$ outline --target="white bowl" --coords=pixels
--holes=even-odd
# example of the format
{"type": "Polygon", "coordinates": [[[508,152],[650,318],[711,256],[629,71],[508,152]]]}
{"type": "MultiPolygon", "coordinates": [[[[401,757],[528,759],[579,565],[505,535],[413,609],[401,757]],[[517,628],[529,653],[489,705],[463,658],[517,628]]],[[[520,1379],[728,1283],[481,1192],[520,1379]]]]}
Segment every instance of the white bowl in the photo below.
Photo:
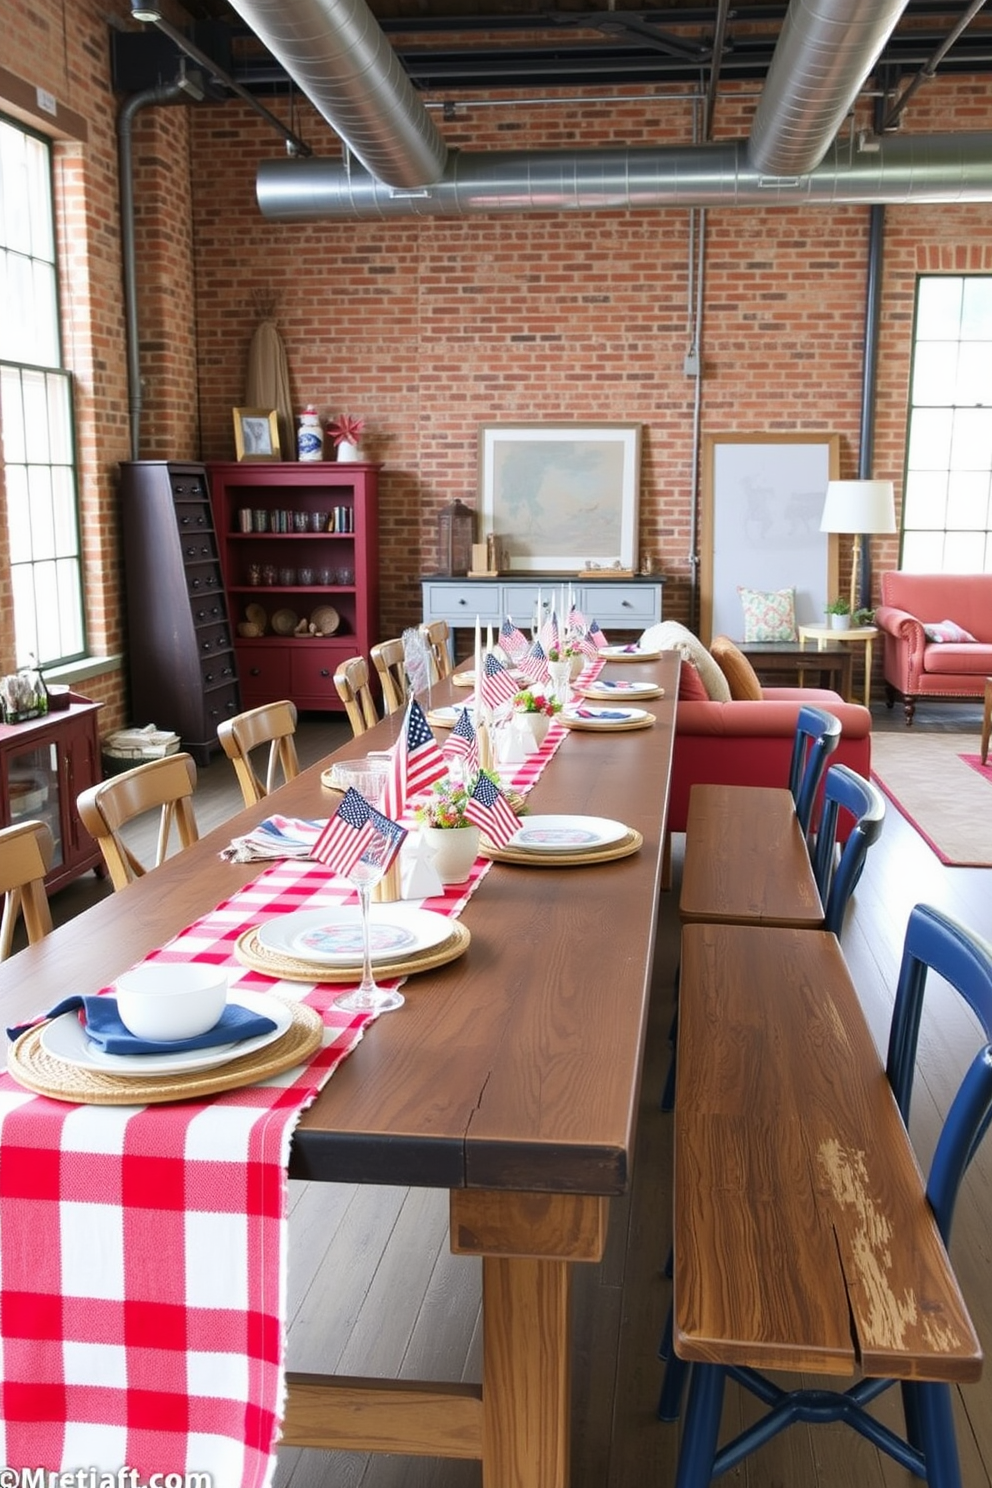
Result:
{"type": "Polygon", "coordinates": [[[171,964],[152,962],[133,968],[116,979],[117,1004],[120,1017],[128,1030],[138,1037],[158,1041],[173,1041],[195,1037],[214,1027],[222,1015],[227,1001],[228,978],[225,970],[204,964],[192,963],[171,964]]]}

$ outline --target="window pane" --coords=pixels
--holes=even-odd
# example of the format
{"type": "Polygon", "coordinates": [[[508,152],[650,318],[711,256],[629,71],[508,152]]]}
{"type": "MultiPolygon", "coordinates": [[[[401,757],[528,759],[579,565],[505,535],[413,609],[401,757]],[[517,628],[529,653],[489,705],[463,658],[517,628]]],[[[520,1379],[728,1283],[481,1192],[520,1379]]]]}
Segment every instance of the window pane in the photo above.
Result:
{"type": "Polygon", "coordinates": [[[69,560],[61,559],[56,563],[56,574],[58,590],[59,642],[64,655],[79,655],[84,649],[84,637],[82,623],[83,611],[79,562],[73,558],[69,560]]]}
{"type": "Polygon", "coordinates": [[[29,499],[31,519],[31,531],[33,558],[37,561],[54,558],[55,546],[51,481],[51,472],[47,466],[29,467],[29,499]]]}
{"type": "Polygon", "coordinates": [[[920,409],[913,412],[909,439],[908,468],[912,470],[944,470],[949,469],[953,420],[952,410],[946,409],[920,409]]]}
{"type": "Polygon", "coordinates": [[[978,404],[992,408],[992,341],[983,340],[961,344],[958,363],[955,398],[958,404],[978,404]]]}
{"type": "Polygon", "coordinates": [[[912,473],[907,476],[905,485],[903,519],[906,529],[930,528],[942,530],[946,524],[946,506],[948,479],[946,471],[931,473],[912,473]]]}
{"type": "Polygon", "coordinates": [[[29,563],[31,556],[31,536],[30,505],[28,497],[28,474],[25,465],[7,466],[5,472],[8,513],[8,527],[11,563],[29,563]]]}
{"type": "Polygon", "coordinates": [[[924,533],[913,533],[906,531],[904,535],[900,568],[913,573],[939,572],[944,570],[943,555],[943,538],[941,534],[924,533]]]}
{"type": "Polygon", "coordinates": [[[946,527],[962,530],[969,529],[984,532],[989,523],[989,477],[987,473],[970,472],[966,473],[953,473],[949,479],[946,527]]]}
{"type": "Polygon", "coordinates": [[[992,467],[992,409],[960,409],[955,413],[951,450],[950,467],[955,470],[986,470],[992,467]]]}
{"type": "Polygon", "coordinates": [[[961,320],[961,331],[962,339],[981,339],[992,340],[992,277],[982,277],[976,276],[965,279],[961,320]]]}
{"type": "Polygon", "coordinates": [[[942,405],[946,403],[948,388],[955,386],[958,376],[959,346],[956,340],[952,342],[936,341],[917,345],[914,360],[912,390],[913,405],[942,405]]]}
{"type": "Polygon", "coordinates": [[[7,465],[24,461],[26,457],[20,372],[18,368],[0,367],[0,407],[2,411],[2,423],[4,460],[7,465]]]}
{"type": "Polygon", "coordinates": [[[22,376],[25,428],[28,461],[41,461],[47,463],[50,458],[48,434],[48,404],[46,378],[43,372],[25,371],[22,376]]]}
{"type": "Polygon", "coordinates": [[[942,571],[948,573],[967,573],[975,571],[975,542],[973,534],[948,532],[945,536],[942,571]]]}
{"type": "Polygon", "coordinates": [[[35,614],[35,591],[32,566],[28,565],[12,567],[11,578],[14,606],[16,649],[16,662],[18,666],[26,665],[33,659],[39,662],[43,654],[39,653],[35,614]]]}
{"type": "Polygon", "coordinates": [[[958,337],[961,317],[962,279],[954,276],[926,277],[920,281],[917,309],[916,339],[920,341],[949,336],[958,337]]]}

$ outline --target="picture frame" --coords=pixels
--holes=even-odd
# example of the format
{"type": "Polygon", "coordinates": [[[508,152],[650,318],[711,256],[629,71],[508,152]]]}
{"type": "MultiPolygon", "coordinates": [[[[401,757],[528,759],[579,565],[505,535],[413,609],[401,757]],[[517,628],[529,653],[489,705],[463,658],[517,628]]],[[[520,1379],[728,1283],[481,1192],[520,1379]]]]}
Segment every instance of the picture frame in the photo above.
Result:
{"type": "Polygon", "coordinates": [[[502,566],[508,572],[579,573],[585,568],[634,571],[638,537],[641,423],[547,423],[481,425],[479,433],[479,503],[483,540],[493,533],[502,555],[502,566]]]}
{"type": "Polygon", "coordinates": [[[235,407],[233,411],[236,457],[238,461],[277,461],[282,458],[277,409],[235,407]]]}
{"type": "Polygon", "coordinates": [[[819,531],[828,480],[839,477],[839,436],[831,433],[760,433],[704,435],[702,443],[700,534],[700,636],[706,645],[719,634],[743,640],[743,613],[738,587],[769,591],[794,587],[797,625],[825,623],[825,606],[838,591],[839,547],[837,535],[819,531]]]}

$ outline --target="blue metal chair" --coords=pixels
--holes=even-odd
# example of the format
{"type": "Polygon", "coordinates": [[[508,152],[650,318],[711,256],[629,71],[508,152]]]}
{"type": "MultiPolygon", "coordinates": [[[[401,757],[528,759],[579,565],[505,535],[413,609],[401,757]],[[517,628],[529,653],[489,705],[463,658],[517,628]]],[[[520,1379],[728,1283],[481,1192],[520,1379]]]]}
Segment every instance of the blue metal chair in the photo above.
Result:
{"type": "MultiPolygon", "coordinates": [[[[797,818],[804,836],[809,837],[815,804],[829,759],[839,744],[842,724],[835,715],[811,706],[802,706],[798,714],[791,755],[788,788],[792,795],[797,818]]],[[[678,971],[676,970],[674,988],[675,1009],[669,1032],[669,1039],[673,1051],[660,1104],[663,1111],[671,1111],[674,1098],[675,1054],[677,1022],[678,971]]]]}
{"type": "MultiPolygon", "coordinates": [[[[752,1369],[693,1364],[676,1488],[699,1488],[733,1467],[791,1423],[842,1420],[933,1488],[960,1488],[961,1478],[954,1428],[950,1386],[944,1383],[900,1380],[906,1424],[905,1439],[871,1416],[865,1408],[894,1383],[891,1379],[863,1379],[848,1391],[782,1390],[752,1369]],[[768,1406],[767,1413],[723,1448],[715,1450],[726,1377],[731,1376],[768,1406]]],[[[967,1002],[981,1028],[979,1048],[959,1086],[944,1121],[929,1172],[925,1193],[946,1246],[949,1239],[956,1197],[962,1179],[992,1119],[992,949],[946,915],[928,906],[918,905],[909,917],[890,1032],[886,1071],[904,1120],[908,1119],[923,1002],[929,969],[945,979],[967,1002]]]]}
{"type": "MultiPolygon", "coordinates": [[[[885,812],[885,798],[877,787],[843,764],[836,764],[828,768],[824,784],[820,819],[812,856],[814,874],[824,911],[822,927],[839,937],[851,896],[863,870],[868,849],[881,833],[885,812]],[[837,840],[843,811],[855,820],[838,856],[837,840]]],[[[659,1356],[666,1365],[657,1413],[661,1420],[675,1420],[679,1414],[687,1366],[674,1353],[672,1346],[673,1313],[670,1304],[659,1349],[659,1356]]],[[[672,1101],[674,1097],[674,1049],[669,1074],[672,1101]]],[[[666,1275],[672,1275],[672,1256],[670,1251],[665,1268],[666,1275]]]]}

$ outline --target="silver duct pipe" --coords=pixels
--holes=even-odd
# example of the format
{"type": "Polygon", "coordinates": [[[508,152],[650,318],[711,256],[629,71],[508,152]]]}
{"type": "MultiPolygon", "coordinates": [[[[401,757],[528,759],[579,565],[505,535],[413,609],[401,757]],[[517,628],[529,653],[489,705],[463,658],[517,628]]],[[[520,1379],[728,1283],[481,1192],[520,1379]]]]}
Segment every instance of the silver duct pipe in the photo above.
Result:
{"type": "Polygon", "coordinates": [[[860,149],[834,143],[825,162],[806,176],[790,179],[765,177],[748,162],[746,142],[656,149],[451,153],[441,181],[416,191],[394,191],[365,174],[322,159],[263,162],[257,173],[256,192],[261,212],[271,220],[455,217],[492,213],[650,209],[679,206],[895,204],[992,201],[992,134],[878,137],[860,149]]]}
{"type": "Polygon", "coordinates": [[[757,172],[785,176],[804,176],[820,165],[905,7],[907,0],[791,0],[775,50],[752,126],[749,147],[749,162],[757,172]]]}
{"type": "Polygon", "coordinates": [[[386,37],[363,0],[232,0],[233,6],[371,175],[393,187],[418,187],[440,179],[448,150],[386,37]]]}

